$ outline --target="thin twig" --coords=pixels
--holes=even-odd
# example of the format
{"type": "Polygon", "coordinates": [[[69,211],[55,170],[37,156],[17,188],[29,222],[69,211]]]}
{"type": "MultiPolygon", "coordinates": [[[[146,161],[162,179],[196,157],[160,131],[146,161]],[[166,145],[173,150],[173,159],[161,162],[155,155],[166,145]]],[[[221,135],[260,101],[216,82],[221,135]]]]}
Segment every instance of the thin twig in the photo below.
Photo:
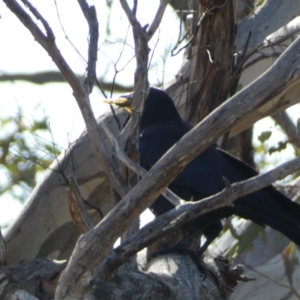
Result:
{"type": "Polygon", "coordinates": [[[27,6],[31,12],[36,18],[38,20],[40,20],[43,25],[45,29],[47,34],[47,38],[49,39],[53,39],[54,41],[55,37],[54,34],[51,28],[48,23],[38,11],[30,2],[26,0],[22,0],[22,1],[26,7],[27,6]]]}
{"type": "Polygon", "coordinates": [[[65,37],[70,44],[77,53],[81,59],[82,59],[85,64],[86,64],[87,61],[86,60],[84,57],[79,51],[70,39],[67,34],[63,25],[60,15],[57,3],[57,0],[54,0],[55,7],[57,16],[60,24],[60,26],[65,36],[65,37]]]}
{"type": "Polygon", "coordinates": [[[160,3],[159,7],[154,18],[154,19],[151,24],[148,28],[147,31],[149,41],[150,40],[159,27],[165,12],[166,8],[170,1],[171,0],[161,0],[160,3]]]}
{"type": "Polygon", "coordinates": [[[130,8],[126,0],[120,0],[121,5],[129,20],[129,21],[138,35],[139,35],[139,38],[145,37],[145,32],[144,30],[137,19],[136,18],[133,12],[130,8]]]}
{"type": "MultiPolygon", "coordinates": [[[[114,155],[127,167],[133,171],[140,176],[144,176],[147,172],[144,168],[139,165],[129,158],[124,151],[123,151],[118,142],[104,121],[101,125],[106,133],[107,136],[112,144],[113,148],[113,152],[112,154],[114,155]]],[[[167,187],[162,193],[165,197],[172,205],[176,206],[184,202],[186,202],[180,198],[170,190],[167,187]]]]}

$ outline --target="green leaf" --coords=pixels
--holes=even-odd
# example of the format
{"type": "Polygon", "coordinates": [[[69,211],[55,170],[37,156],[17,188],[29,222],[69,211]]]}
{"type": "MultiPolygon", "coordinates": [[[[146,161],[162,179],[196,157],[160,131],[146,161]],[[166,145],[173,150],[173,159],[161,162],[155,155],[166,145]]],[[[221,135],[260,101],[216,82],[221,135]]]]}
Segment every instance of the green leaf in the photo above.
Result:
{"type": "Polygon", "coordinates": [[[268,151],[270,155],[275,152],[280,152],[285,149],[286,149],[286,147],[288,143],[288,141],[283,142],[281,141],[280,141],[277,146],[271,147],[268,151]]]}
{"type": "Polygon", "coordinates": [[[39,136],[37,132],[44,131],[42,132],[51,135],[48,125],[48,117],[44,114],[37,120],[30,121],[23,117],[21,108],[15,116],[7,117],[0,120],[2,136],[0,134],[0,168],[1,174],[5,174],[5,180],[0,182],[0,195],[7,192],[11,194],[14,198],[24,202],[31,190],[36,184],[37,175],[46,169],[59,154],[61,150],[53,141],[49,141],[39,136]]]}
{"type": "Polygon", "coordinates": [[[272,132],[270,131],[265,131],[261,132],[260,136],[258,136],[258,140],[262,143],[269,139],[272,134],[272,132]]]}

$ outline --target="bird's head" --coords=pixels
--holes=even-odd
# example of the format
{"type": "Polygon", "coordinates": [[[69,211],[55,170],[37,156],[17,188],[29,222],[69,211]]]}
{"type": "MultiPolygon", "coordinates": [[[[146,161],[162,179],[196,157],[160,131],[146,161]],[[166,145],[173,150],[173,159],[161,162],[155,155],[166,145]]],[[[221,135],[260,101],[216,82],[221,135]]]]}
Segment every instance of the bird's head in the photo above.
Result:
{"type": "MultiPolygon", "coordinates": [[[[152,124],[164,123],[167,121],[182,121],[171,98],[163,91],[159,89],[151,87],[148,94],[146,99],[141,117],[140,124],[140,130],[147,127],[152,124]]],[[[109,99],[103,100],[107,103],[111,105],[116,105],[124,108],[131,113],[132,109],[131,105],[132,101],[133,93],[129,93],[121,96],[120,98],[114,99],[109,99]]]]}

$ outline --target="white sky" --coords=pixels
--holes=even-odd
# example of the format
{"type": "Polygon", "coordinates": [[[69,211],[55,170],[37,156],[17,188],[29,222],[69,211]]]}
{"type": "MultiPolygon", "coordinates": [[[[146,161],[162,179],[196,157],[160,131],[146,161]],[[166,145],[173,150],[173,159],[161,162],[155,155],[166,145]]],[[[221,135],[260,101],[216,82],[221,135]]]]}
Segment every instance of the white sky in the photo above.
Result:
{"type": "MultiPolygon", "coordinates": [[[[20,82],[8,82],[0,84],[1,91],[0,104],[0,117],[7,116],[14,116],[17,112],[17,105],[22,105],[24,116],[30,121],[33,117],[38,118],[41,113],[41,109],[37,108],[37,104],[41,104],[49,118],[54,141],[64,148],[82,132],[84,125],[81,115],[71,91],[67,84],[56,84],[36,85],[18,81],[20,82]]],[[[24,73],[32,73],[40,71],[56,70],[56,67],[44,50],[33,38],[29,32],[1,1],[0,6],[0,35],[1,39],[0,56],[0,70],[1,74],[24,73]]],[[[100,31],[99,52],[97,72],[102,77],[109,82],[115,73],[112,62],[116,62],[123,47],[123,41],[128,31],[128,38],[121,58],[117,66],[118,70],[122,69],[133,56],[131,31],[126,18],[120,7],[119,1],[114,1],[109,26],[112,32],[108,38],[106,34],[108,10],[100,1],[88,1],[95,4],[97,9],[100,31]]],[[[150,75],[150,81],[152,85],[172,78],[181,65],[181,55],[174,57],[165,56],[166,50],[170,48],[178,38],[179,26],[174,12],[169,8],[159,31],[153,38],[150,46],[154,53],[150,75]],[[166,59],[165,67],[161,62],[166,59]],[[171,25],[173,30],[168,30],[171,25]],[[174,30],[178,25],[178,31],[174,30]]],[[[32,0],[31,4],[35,5],[51,26],[56,36],[57,43],[62,53],[73,70],[80,75],[85,73],[85,62],[66,38],[58,19],[54,0],[32,0]]],[[[82,56],[86,58],[88,28],[76,1],[69,1],[57,0],[57,5],[62,23],[68,37],[82,56]]],[[[6,223],[16,216],[22,205],[7,195],[0,198],[0,224],[6,223]]],[[[138,16],[142,25],[150,23],[159,4],[158,0],[153,1],[139,0],[138,16]]],[[[256,128],[255,137],[260,131],[269,129],[273,131],[270,144],[282,139],[281,130],[268,120],[262,120],[256,128]]],[[[117,77],[117,82],[127,85],[132,85],[135,65],[135,61],[133,60],[117,77]]],[[[91,102],[96,118],[108,107],[102,104],[102,97],[96,88],[91,97],[91,102]]],[[[285,155],[279,154],[273,155],[271,159],[280,163],[294,152],[290,146],[285,155]]],[[[294,118],[296,118],[300,107],[292,108],[294,118]]],[[[0,180],[5,180],[4,175],[0,170],[0,180]]]]}

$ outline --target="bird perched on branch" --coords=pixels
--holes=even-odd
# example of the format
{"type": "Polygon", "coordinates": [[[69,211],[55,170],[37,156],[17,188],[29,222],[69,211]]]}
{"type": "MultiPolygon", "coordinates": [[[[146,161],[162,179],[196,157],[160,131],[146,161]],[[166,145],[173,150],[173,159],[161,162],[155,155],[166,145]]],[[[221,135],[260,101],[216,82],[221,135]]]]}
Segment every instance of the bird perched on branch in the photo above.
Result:
{"type": "MultiPolygon", "coordinates": [[[[199,251],[202,254],[213,240],[217,237],[222,229],[221,219],[234,215],[251,220],[260,225],[267,225],[279,231],[298,245],[300,245],[300,206],[286,197],[272,186],[268,186],[258,191],[239,198],[233,202],[232,206],[223,207],[200,216],[184,225],[191,232],[200,230],[206,236],[206,241],[199,251]]],[[[224,177],[231,183],[241,181],[257,175],[257,172],[247,165],[214,145],[212,145],[187,165],[168,187],[181,198],[187,200],[198,200],[219,192],[225,188],[224,177]]],[[[164,91],[154,88],[150,88],[140,120],[140,127],[139,148],[141,165],[148,170],[163,156],[165,152],[193,127],[181,119],[171,98],[164,91]]],[[[161,195],[151,207],[152,212],[158,216],[175,207],[161,195]]],[[[124,98],[120,101],[124,107],[124,98]]],[[[130,100],[127,96],[128,104],[130,100]]]]}

